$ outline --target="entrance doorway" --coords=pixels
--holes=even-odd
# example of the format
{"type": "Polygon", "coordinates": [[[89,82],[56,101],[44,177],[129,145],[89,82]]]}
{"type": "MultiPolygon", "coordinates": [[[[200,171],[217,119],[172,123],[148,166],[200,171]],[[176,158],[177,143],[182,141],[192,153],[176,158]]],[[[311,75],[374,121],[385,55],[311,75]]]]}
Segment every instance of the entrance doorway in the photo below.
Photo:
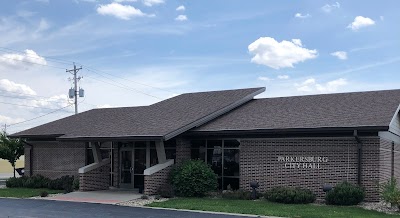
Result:
{"type": "Polygon", "coordinates": [[[156,150],[154,141],[138,141],[134,142],[122,143],[120,151],[120,187],[130,189],[139,189],[139,192],[143,190],[144,186],[144,170],[158,163],[156,150]]]}

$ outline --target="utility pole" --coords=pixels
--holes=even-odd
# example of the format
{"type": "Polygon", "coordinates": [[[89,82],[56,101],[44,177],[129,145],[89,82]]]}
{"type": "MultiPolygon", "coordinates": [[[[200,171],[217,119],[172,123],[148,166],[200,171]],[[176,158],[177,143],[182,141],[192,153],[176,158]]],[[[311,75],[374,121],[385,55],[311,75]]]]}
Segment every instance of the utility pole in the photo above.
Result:
{"type": "Polygon", "coordinates": [[[82,91],[82,95],[81,93],[81,89],[78,91],[78,81],[84,77],[77,77],[77,75],[78,71],[82,69],[82,67],[78,68],[76,66],[74,62],[74,69],[68,70],[67,68],[66,72],[70,73],[74,76],[73,81],[74,85],[74,89],[70,89],[69,97],[72,98],[74,98],[75,112],[75,114],[78,114],[78,92],[80,97],[83,97],[83,88],[82,91]],[[73,91],[73,95],[70,94],[72,94],[71,92],[73,91]]]}
{"type": "Polygon", "coordinates": [[[7,124],[5,122],[4,127],[4,133],[8,132],[7,131],[7,124]]]}

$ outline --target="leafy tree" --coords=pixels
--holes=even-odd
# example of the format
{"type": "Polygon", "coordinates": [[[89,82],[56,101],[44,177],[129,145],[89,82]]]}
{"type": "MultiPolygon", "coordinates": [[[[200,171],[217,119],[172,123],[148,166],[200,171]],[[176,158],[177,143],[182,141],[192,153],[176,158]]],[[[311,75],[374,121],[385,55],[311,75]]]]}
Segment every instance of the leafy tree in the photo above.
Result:
{"type": "Polygon", "coordinates": [[[5,132],[4,133],[0,133],[0,158],[4,159],[9,161],[9,162],[12,166],[14,170],[13,172],[14,174],[14,179],[15,177],[15,164],[18,159],[24,154],[24,146],[21,140],[19,139],[12,139],[8,137],[7,136],[5,132]]]}

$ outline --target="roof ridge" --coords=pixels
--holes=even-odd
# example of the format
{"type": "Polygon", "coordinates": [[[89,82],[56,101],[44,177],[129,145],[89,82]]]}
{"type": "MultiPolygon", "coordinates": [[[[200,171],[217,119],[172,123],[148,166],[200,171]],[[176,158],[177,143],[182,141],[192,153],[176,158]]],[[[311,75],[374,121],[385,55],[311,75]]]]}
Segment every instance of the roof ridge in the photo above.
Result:
{"type": "Polygon", "coordinates": [[[343,92],[335,93],[326,93],[312,94],[302,95],[284,96],[270,97],[256,98],[253,100],[275,99],[286,98],[305,97],[308,97],[313,96],[311,97],[322,96],[341,95],[349,94],[353,94],[372,93],[380,92],[395,91],[400,91],[400,89],[387,89],[385,90],[378,90],[360,91],[343,92]]]}

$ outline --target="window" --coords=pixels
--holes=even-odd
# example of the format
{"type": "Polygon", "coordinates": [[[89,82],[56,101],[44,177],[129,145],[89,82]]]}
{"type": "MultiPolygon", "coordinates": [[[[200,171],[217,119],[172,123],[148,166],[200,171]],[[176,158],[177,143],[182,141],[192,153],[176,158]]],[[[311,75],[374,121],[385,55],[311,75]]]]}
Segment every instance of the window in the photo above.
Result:
{"type": "Polygon", "coordinates": [[[233,189],[239,189],[239,177],[240,173],[239,162],[239,150],[240,142],[235,139],[231,139],[227,140],[195,140],[191,141],[191,159],[199,159],[207,162],[213,170],[218,176],[219,188],[225,190],[229,186],[233,189]]]}
{"type": "MultiPolygon", "coordinates": [[[[98,142],[93,142],[100,145],[100,151],[102,159],[109,158],[110,158],[110,154],[111,148],[108,144],[102,144],[98,142]]],[[[88,165],[94,163],[93,151],[92,150],[90,143],[87,143],[86,160],[86,165],[88,165]]]]}

